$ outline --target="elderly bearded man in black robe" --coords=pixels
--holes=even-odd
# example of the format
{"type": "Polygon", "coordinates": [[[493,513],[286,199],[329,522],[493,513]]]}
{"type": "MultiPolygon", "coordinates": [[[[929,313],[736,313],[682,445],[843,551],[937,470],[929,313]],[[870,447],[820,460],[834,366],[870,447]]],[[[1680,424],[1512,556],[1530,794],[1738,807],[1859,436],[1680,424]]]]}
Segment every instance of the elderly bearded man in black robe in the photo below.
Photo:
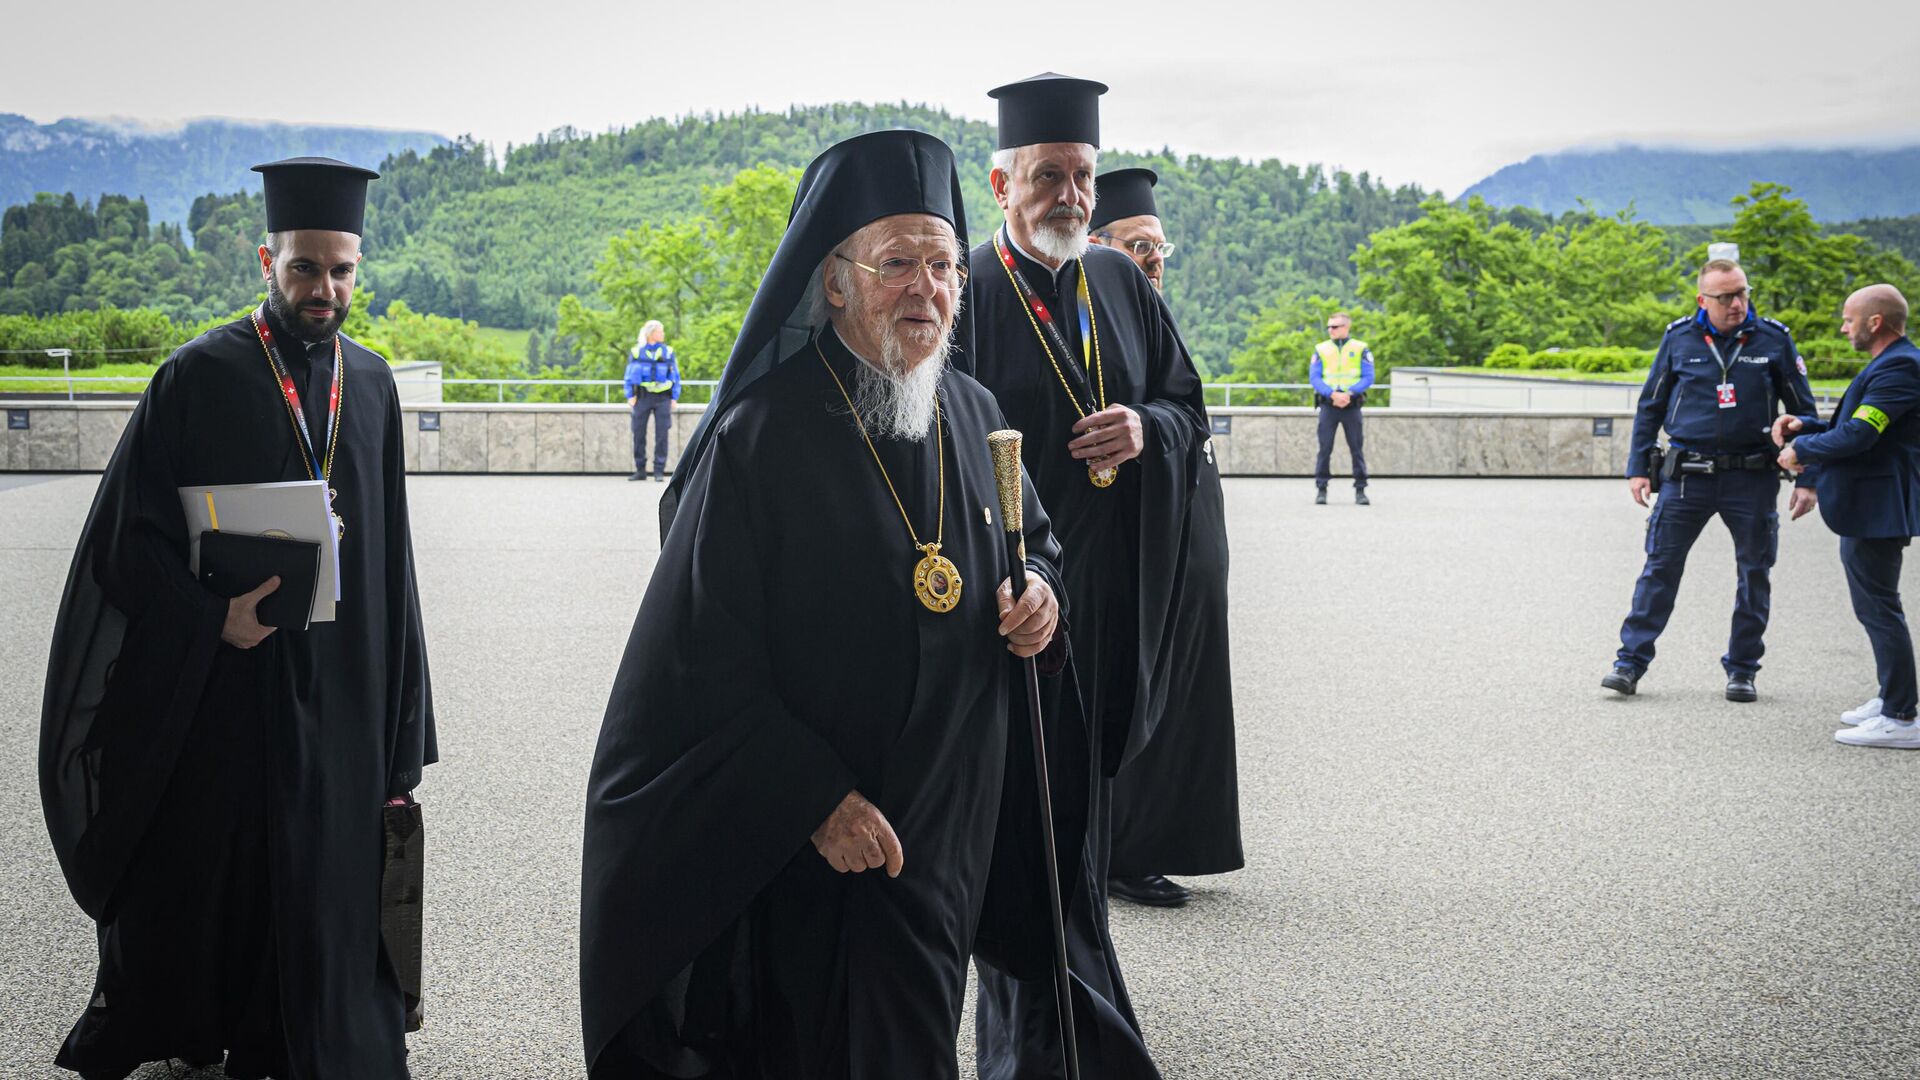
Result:
{"type": "MultiPolygon", "coordinates": [[[[974,373],[1025,437],[1022,455],[1061,541],[1072,649],[1085,702],[1092,779],[1085,814],[1085,872],[1066,898],[1068,949],[1073,974],[1083,1069],[1086,1077],[1153,1076],[1107,928],[1107,893],[1112,778],[1148,744],[1164,708],[1187,557],[1189,513],[1207,435],[1200,381],[1163,299],[1126,254],[1088,243],[1087,224],[1095,199],[1100,83],[1049,73],[999,88],[999,146],[989,180],[1007,223],[971,253],[968,298],[979,338],[974,373]]],[[[1023,1080],[1060,1075],[1052,982],[988,962],[981,967],[977,1025],[982,1080],[1023,1080]]]]}
{"type": "Polygon", "coordinates": [[[583,888],[582,997],[586,1057],[594,1078],[953,1078],[969,951],[984,902],[1008,755],[1009,686],[1016,659],[1042,652],[1055,637],[1058,551],[1036,502],[1026,502],[1028,590],[1012,603],[987,433],[1006,426],[989,393],[947,365],[949,350],[970,343],[962,306],[964,215],[951,151],[925,133],[892,130],[843,141],[811,164],[715,399],[667,491],[664,544],[616,681],[592,768],[587,810],[583,888]]]}
{"type": "Polygon", "coordinates": [[[381,933],[383,807],[406,798],[438,753],[411,550],[398,396],[386,362],[339,332],[353,294],[369,171],[309,157],[264,166],[268,241],[259,251],[269,299],[259,310],[186,343],[157,370],[104,474],[73,563],[56,626],[43,713],[40,766],[44,810],[63,871],[81,908],[99,924],[100,961],[93,997],[56,1059],[86,1077],[118,1078],[151,1060],[224,1061],[227,1077],[398,1079],[406,1077],[403,991],[381,933]],[[255,609],[277,578],[232,601],[204,589],[192,573],[180,487],[317,480],[333,488],[332,510],[344,523],[335,619],[302,630],[261,626],[255,609]]]}
{"type": "MultiPolygon", "coordinates": [[[[1113,896],[1152,906],[1181,906],[1192,894],[1165,874],[1220,874],[1244,866],[1240,829],[1228,623],[1228,550],[1223,489],[1210,438],[1204,444],[1191,508],[1186,581],[1173,632],[1175,651],[1166,677],[1170,682],[1167,714],[1142,752],[1114,779],[1109,889],[1113,896]]],[[[1096,176],[1097,202],[1088,225],[1095,241],[1127,253],[1159,291],[1164,289],[1165,258],[1170,251],[1153,191],[1159,178],[1152,169],[1128,167],[1096,176]]]]}

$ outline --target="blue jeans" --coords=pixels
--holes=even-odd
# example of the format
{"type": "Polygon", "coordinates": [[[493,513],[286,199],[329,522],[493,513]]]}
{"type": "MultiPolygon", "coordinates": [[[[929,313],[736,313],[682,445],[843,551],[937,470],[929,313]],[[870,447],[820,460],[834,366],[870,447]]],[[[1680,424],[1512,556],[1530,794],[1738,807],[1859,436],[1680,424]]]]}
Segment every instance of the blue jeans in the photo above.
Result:
{"type": "Polygon", "coordinates": [[[1325,491],[1330,481],[1330,465],[1335,429],[1343,429],[1350,454],[1355,489],[1365,489],[1368,478],[1363,451],[1362,406],[1356,401],[1345,408],[1336,408],[1329,402],[1320,405],[1318,415],[1318,451],[1315,468],[1315,481],[1318,488],[1325,491]]]}
{"type": "Polygon", "coordinates": [[[638,391],[635,404],[631,408],[631,430],[633,438],[634,473],[646,476],[645,439],[649,415],[653,418],[655,433],[653,444],[653,469],[656,476],[665,477],[673,399],[670,391],[653,392],[642,389],[638,391]]]}
{"type": "Polygon", "coordinates": [[[1770,571],[1776,560],[1778,545],[1777,501],[1779,481],[1776,471],[1765,469],[1678,476],[1666,484],[1649,519],[1646,537],[1647,560],[1635,588],[1632,609],[1622,626],[1616,664],[1643,673],[1654,657],[1656,640],[1670,618],[1689,551],[1709,520],[1718,514],[1733,538],[1736,558],[1737,587],[1729,647],[1721,662],[1729,676],[1757,674],[1764,649],[1763,637],[1770,610],[1770,571]]]}
{"type": "Polygon", "coordinates": [[[1904,550],[1910,542],[1908,538],[1864,539],[1841,537],[1840,554],[1855,614],[1868,634],[1875,660],[1884,715],[1901,720],[1914,719],[1920,705],[1920,687],[1917,683],[1914,647],[1898,591],[1904,550]]]}

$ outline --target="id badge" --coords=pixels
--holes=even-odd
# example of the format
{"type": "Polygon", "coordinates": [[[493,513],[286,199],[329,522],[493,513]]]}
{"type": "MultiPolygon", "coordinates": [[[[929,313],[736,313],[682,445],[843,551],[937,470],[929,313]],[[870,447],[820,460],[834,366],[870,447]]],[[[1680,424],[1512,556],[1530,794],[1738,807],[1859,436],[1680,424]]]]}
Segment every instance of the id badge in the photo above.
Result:
{"type": "Polygon", "coordinates": [[[1717,396],[1718,408],[1723,409],[1735,408],[1737,404],[1735,386],[1730,383],[1722,383],[1717,386],[1717,396]]]}

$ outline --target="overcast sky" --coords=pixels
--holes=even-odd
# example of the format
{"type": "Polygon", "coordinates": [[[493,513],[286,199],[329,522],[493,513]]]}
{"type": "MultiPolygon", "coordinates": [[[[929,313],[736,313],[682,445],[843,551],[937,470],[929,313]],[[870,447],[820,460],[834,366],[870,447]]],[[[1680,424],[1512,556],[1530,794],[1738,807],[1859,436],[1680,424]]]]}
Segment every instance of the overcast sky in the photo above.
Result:
{"type": "Polygon", "coordinates": [[[595,132],[656,116],[850,100],[922,102],[991,121],[990,87],[1048,69],[1104,81],[1103,140],[1108,146],[1325,163],[1455,193],[1504,164],[1571,146],[1632,142],[1699,147],[1920,143],[1920,3],[1813,4],[1758,0],[1703,6],[1634,0],[1606,4],[1537,2],[1228,4],[1213,0],[1077,5],[996,0],[938,4],[849,0],[807,5],[701,0],[646,4],[553,0],[517,5],[433,2],[263,4],[221,0],[134,4],[117,1],[81,6],[21,4],[5,18],[10,48],[0,75],[0,108],[44,122],[67,116],[117,116],[163,121],[209,116],[415,128],[517,143],[564,124],[595,132]]]}

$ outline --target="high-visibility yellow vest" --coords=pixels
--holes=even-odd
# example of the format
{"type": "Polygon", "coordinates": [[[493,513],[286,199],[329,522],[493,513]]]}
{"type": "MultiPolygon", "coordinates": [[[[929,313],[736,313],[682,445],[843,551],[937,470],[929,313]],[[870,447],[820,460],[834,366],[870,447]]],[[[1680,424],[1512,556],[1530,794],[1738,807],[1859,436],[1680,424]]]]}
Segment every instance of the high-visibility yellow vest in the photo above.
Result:
{"type": "Polygon", "coordinates": [[[1330,387],[1336,390],[1346,390],[1361,379],[1363,371],[1363,358],[1368,349],[1365,343],[1355,339],[1349,339],[1344,346],[1336,346],[1331,340],[1323,341],[1315,349],[1322,363],[1322,380],[1330,387]]]}

